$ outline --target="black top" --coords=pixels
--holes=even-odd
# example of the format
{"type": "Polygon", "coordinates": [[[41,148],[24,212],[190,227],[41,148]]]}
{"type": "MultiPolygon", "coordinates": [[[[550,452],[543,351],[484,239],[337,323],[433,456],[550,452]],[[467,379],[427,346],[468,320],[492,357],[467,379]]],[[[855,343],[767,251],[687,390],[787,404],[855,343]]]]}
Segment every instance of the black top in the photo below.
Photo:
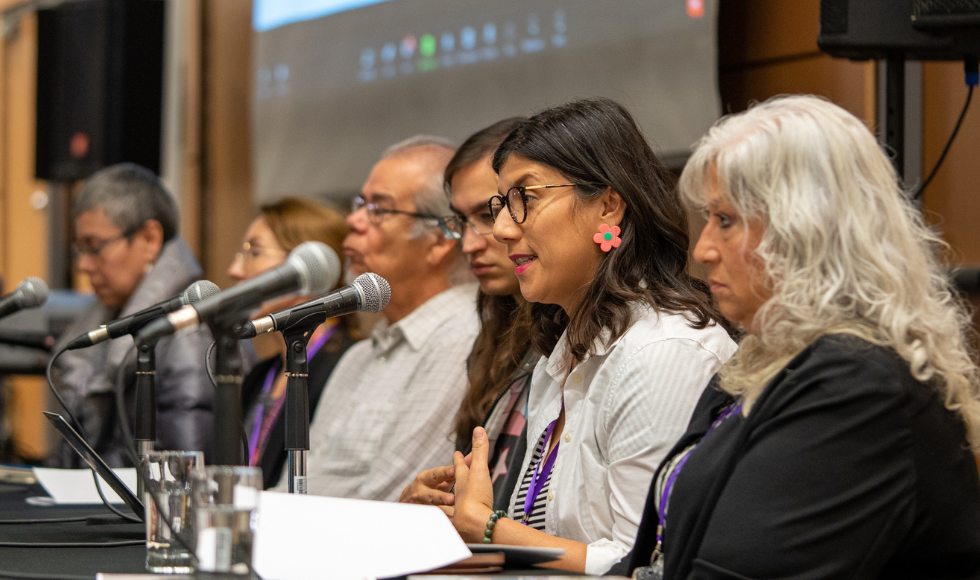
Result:
{"type": "MultiPolygon", "coordinates": [[[[677,477],[668,507],[664,537],[665,579],[818,578],[980,578],[980,481],[960,417],[946,409],[936,391],[912,378],[908,364],[893,351],[844,334],[822,337],[796,357],[773,380],[754,405],[748,418],[736,415],[723,422],[699,444],[677,477]]],[[[701,438],[717,414],[733,401],[714,386],[716,378],[702,395],[688,428],[666,460],[701,438]]],[[[613,570],[622,573],[649,564],[658,522],[655,494],[649,495],[634,551],[613,570]]]]}
{"type": "MultiPolygon", "coordinates": [[[[324,344],[308,363],[309,371],[307,380],[309,401],[309,415],[312,420],[326,383],[332,371],[341,357],[355,342],[345,325],[339,325],[334,333],[324,344]]],[[[258,464],[262,468],[264,487],[269,490],[278,483],[289,454],[285,449],[285,415],[283,406],[277,417],[261,455],[258,464]]],[[[248,417],[251,408],[258,404],[265,379],[270,368],[276,366],[277,374],[282,371],[283,360],[277,356],[258,363],[244,379],[242,386],[243,408],[243,417],[248,417]]]]}

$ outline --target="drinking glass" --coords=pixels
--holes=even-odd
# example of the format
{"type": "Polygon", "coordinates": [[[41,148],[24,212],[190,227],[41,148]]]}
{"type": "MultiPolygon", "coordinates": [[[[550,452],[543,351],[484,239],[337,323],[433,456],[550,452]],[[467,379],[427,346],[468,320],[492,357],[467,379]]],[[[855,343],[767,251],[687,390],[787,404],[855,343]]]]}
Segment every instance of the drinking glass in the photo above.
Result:
{"type": "Polygon", "coordinates": [[[210,466],[195,475],[192,485],[192,492],[195,508],[196,568],[197,572],[219,573],[244,576],[251,575],[253,538],[256,525],[259,493],[262,489],[263,482],[261,469],[257,467],[229,466],[210,466]]]}
{"type": "Polygon", "coordinates": [[[146,525],[146,544],[147,548],[146,567],[148,571],[160,573],[187,573],[193,571],[191,551],[193,544],[191,485],[192,476],[204,467],[203,453],[187,451],[151,451],[140,459],[140,474],[145,480],[144,502],[146,525]]]}

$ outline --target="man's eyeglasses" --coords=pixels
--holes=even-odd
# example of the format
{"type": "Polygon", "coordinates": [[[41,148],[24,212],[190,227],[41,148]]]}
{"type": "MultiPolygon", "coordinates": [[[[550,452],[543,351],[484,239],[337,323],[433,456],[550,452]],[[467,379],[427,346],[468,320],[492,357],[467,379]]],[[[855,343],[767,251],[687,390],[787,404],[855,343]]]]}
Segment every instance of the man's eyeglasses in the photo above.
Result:
{"type": "Polygon", "coordinates": [[[527,198],[526,191],[529,190],[576,186],[576,184],[550,184],[546,185],[517,186],[511,188],[507,191],[506,196],[500,195],[494,195],[488,201],[488,207],[491,219],[495,222],[500,213],[506,205],[511,216],[515,223],[522,224],[526,220],[527,214],[527,198]]]}
{"type": "Polygon", "coordinates": [[[124,234],[98,241],[88,241],[84,243],[77,242],[72,245],[72,252],[74,260],[78,260],[82,257],[87,255],[95,259],[101,258],[101,254],[105,249],[119,240],[131,238],[131,235],[124,234]]]}
{"type": "Polygon", "coordinates": [[[351,213],[356,212],[363,208],[367,213],[369,221],[376,226],[380,226],[383,222],[386,214],[404,215],[418,219],[436,221],[442,235],[448,239],[460,239],[462,234],[461,229],[457,231],[450,226],[448,220],[453,216],[440,216],[407,211],[390,208],[382,204],[365,200],[362,196],[357,196],[352,200],[351,207],[351,213]]]}

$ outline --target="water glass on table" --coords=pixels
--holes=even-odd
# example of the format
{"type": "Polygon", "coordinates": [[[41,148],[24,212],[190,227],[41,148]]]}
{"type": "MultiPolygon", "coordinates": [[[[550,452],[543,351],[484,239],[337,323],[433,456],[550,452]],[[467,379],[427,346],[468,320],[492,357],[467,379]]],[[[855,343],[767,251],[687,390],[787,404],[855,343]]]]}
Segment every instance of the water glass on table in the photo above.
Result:
{"type": "Polygon", "coordinates": [[[145,508],[147,553],[146,564],[147,571],[161,573],[187,573],[192,571],[193,515],[191,500],[191,477],[204,467],[203,453],[184,451],[152,451],[140,458],[139,473],[145,480],[144,504],[145,508]]]}
{"type": "Polygon", "coordinates": [[[230,466],[210,466],[195,476],[192,485],[192,493],[195,507],[196,571],[246,576],[252,574],[252,546],[257,517],[258,499],[263,483],[261,468],[255,467],[230,466]]]}

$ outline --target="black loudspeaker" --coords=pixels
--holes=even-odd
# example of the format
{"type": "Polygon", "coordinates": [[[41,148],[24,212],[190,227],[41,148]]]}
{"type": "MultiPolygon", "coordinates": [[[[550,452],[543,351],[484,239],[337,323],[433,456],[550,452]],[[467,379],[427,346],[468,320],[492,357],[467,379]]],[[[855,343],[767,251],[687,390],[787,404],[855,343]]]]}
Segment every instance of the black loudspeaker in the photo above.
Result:
{"type": "Polygon", "coordinates": [[[913,23],[915,27],[924,30],[962,30],[971,29],[976,32],[980,32],[980,0],[914,0],[913,9],[913,23]]]}
{"type": "Polygon", "coordinates": [[[36,176],[40,179],[65,182],[84,179],[102,167],[124,161],[135,162],[159,173],[160,165],[164,35],[164,0],[83,0],[65,3],[55,8],[38,11],[37,103],[36,176]]]}
{"type": "Polygon", "coordinates": [[[973,42],[968,38],[959,38],[937,31],[923,32],[913,25],[914,17],[913,4],[921,11],[924,3],[938,4],[944,2],[951,4],[975,2],[976,0],[871,0],[821,0],[820,11],[820,34],[816,42],[821,50],[834,56],[859,60],[880,59],[897,56],[912,60],[961,60],[965,57],[980,54],[980,43],[973,42]]]}

